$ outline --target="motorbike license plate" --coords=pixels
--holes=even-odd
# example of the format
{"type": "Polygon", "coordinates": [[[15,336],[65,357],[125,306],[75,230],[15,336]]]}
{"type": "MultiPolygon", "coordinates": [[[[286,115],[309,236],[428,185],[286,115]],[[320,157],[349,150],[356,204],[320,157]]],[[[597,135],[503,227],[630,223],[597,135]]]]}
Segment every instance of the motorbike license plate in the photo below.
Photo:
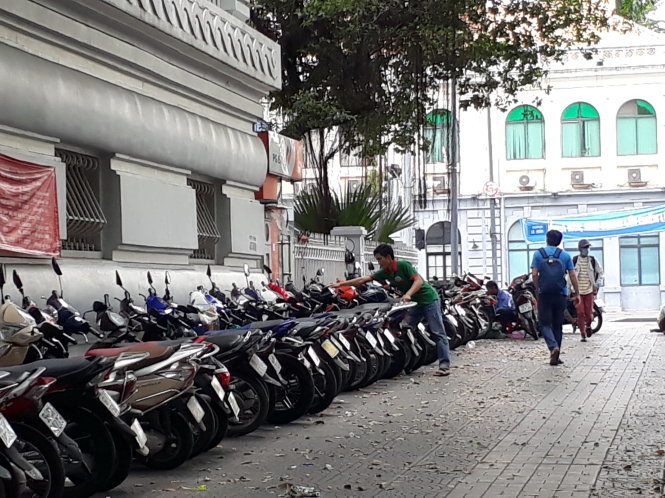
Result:
{"type": "Polygon", "coordinates": [[[332,337],[331,335],[330,340],[337,349],[341,352],[345,350],[344,346],[333,336],[332,337]]]}
{"type": "Polygon", "coordinates": [[[263,377],[267,371],[267,365],[255,354],[251,357],[250,362],[250,364],[254,370],[258,373],[260,377],[263,377]]]}
{"type": "Polygon", "coordinates": [[[229,392],[228,394],[228,398],[229,406],[230,406],[233,413],[236,418],[240,412],[240,409],[234,394],[233,392],[229,392]]]}
{"type": "Polygon", "coordinates": [[[384,328],[384,333],[385,337],[389,340],[391,344],[395,344],[396,339],[394,335],[390,332],[390,330],[386,328],[385,330],[384,328]]]}
{"type": "Polygon", "coordinates": [[[271,353],[269,356],[269,360],[272,365],[275,369],[278,375],[281,371],[282,367],[279,361],[275,355],[271,353]]]}
{"type": "Polygon", "coordinates": [[[338,337],[338,339],[345,348],[346,346],[347,350],[350,350],[351,349],[351,345],[347,339],[345,338],[343,334],[339,334],[338,337]]]}
{"type": "Polygon", "coordinates": [[[376,338],[381,348],[385,348],[385,344],[382,338],[382,336],[381,334],[377,334],[376,338]]]}
{"type": "Polygon", "coordinates": [[[100,401],[108,410],[114,417],[118,417],[120,415],[121,409],[117,402],[116,402],[106,390],[101,389],[97,391],[98,397],[100,401]]]}
{"type": "Polygon", "coordinates": [[[187,403],[187,407],[197,423],[200,423],[203,418],[205,413],[202,407],[198,401],[195,396],[192,396],[187,403]]]}
{"type": "Polygon", "coordinates": [[[321,361],[318,355],[313,348],[313,347],[309,346],[308,353],[310,357],[314,363],[317,367],[320,365],[321,361]]]}
{"type": "Polygon", "coordinates": [[[378,342],[371,332],[366,332],[365,336],[367,340],[373,348],[377,349],[378,342]]]}
{"type": "Polygon", "coordinates": [[[16,434],[11,426],[4,416],[0,413],[0,438],[4,444],[6,448],[10,448],[13,444],[17,438],[16,434]]]}
{"type": "Polygon", "coordinates": [[[303,364],[309,369],[313,368],[311,363],[304,355],[300,355],[299,357],[303,364]]]}
{"type": "Polygon", "coordinates": [[[67,424],[65,420],[53,406],[47,402],[39,413],[39,417],[49,429],[55,437],[59,437],[63,432],[67,424]]]}
{"type": "Polygon", "coordinates": [[[533,310],[533,306],[532,303],[528,302],[524,303],[519,306],[519,310],[521,313],[525,313],[533,310]]]}
{"type": "Polygon", "coordinates": [[[409,339],[412,343],[416,343],[415,337],[413,335],[411,330],[409,329],[407,329],[407,335],[409,339]]]}
{"type": "Polygon", "coordinates": [[[212,387],[219,399],[223,402],[225,397],[225,392],[223,387],[219,381],[216,376],[213,376],[211,383],[212,387]]]}
{"type": "Polygon", "coordinates": [[[147,437],[138,419],[134,419],[131,425],[131,428],[135,435],[135,438],[140,449],[141,448],[145,447],[147,441],[147,437]]]}
{"type": "Polygon", "coordinates": [[[335,358],[339,353],[339,349],[328,339],[326,339],[322,344],[322,348],[332,357],[330,358],[335,358]]]}
{"type": "Polygon", "coordinates": [[[461,316],[466,316],[466,310],[463,308],[458,306],[457,308],[456,306],[457,311],[460,315],[461,316]]]}

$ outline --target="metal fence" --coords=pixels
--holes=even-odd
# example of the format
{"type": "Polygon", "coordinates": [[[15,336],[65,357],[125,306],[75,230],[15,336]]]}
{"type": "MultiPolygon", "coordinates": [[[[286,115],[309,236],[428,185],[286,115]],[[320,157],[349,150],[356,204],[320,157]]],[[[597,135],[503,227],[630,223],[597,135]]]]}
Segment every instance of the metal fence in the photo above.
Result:
{"type": "MultiPolygon", "coordinates": [[[[311,234],[306,242],[295,242],[293,253],[294,257],[293,278],[295,282],[302,282],[303,276],[308,280],[314,277],[319,269],[323,268],[325,273],[322,279],[324,283],[332,282],[339,278],[343,278],[347,270],[344,260],[346,238],[330,236],[326,238],[318,234],[311,234]]],[[[407,260],[415,265],[417,261],[417,250],[408,248],[400,244],[395,244],[393,247],[397,258],[407,260]]],[[[366,241],[365,252],[365,267],[362,273],[366,275],[370,273],[367,263],[374,260],[373,251],[379,242],[366,241]]]]}

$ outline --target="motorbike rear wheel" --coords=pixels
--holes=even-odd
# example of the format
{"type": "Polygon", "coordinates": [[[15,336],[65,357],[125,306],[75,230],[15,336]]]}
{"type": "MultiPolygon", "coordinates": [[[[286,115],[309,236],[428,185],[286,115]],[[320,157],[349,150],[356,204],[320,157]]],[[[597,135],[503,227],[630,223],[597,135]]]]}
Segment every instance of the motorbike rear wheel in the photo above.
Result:
{"type": "Polygon", "coordinates": [[[591,333],[594,334],[598,332],[601,328],[603,323],[603,317],[602,313],[596,304],[594,302],[593,309],[593,316],[590,328],[591,333]]]}
{"type": "Polygon", "coordinates": [[[194,437],[188,421],[183,415],[177,412],[171,412],[170,434],[165,435],[167,440],[165,446],[157,453],[150,453],[145,460],[145,465],[151,469],[166,470],[174,469],[182,464],[190,457],[194,444],[194,437]]]}
{"type": "Polygon", "coordinates": [[[276,424],[284,424],[296,420],[306,413],[312,403],[314,396],[314,384],[310,370],[296,358],[288,354],[276,353],[282,368],[280,375],[286,380],[287,384],[284,388],[271,385],[269,388],[274,396],[275,403],[270,406],[267,418],[269,422],[276,424]]]}
{"type": "Polygon", "coordinates": [[[110,427],[109,431],[111,434],[116,452],[117,461],[117,465],[104,484],[98,489],[101,491],[106,491],[114,488],[121,484],[128,476],[133,458],[133,448],[132,444],[115,430],[110,427]]]}
{"type": "Polygon", "coordinates": [[[65,432],[78,446],[89,469],[83,469],[81,464],[70,470],[65,462],[66,473],[68,478],[64,491],[63,497],[82,498],[87,497],[99,490],[109,479],[117,464],[117,456],[113,438],[104,423],[97,415],[84,409],[69,409],[61,411],[67,422],[65,432]]]}
{"type": "Polygon", "coordinates": [[[65,475],[63,464],[58,450],[53,441],[31,426],[21,423],[11,424],[18,438],[14,445],[24,458],[37,468],[44,478],[43,481],[35,480],[27,476],[27,489],[21,494],[19,498],[34,498],[61,497],[64,489],[65,475]]]}
{"type": "Polygon", "coordinates": [[[323,375],[317,371],[314,375],[313,378],[315,386],[315,394],[314,399],[308,411],[309,414],[316,414],[328,408],[332,403],[338,391],[337,381],[332,368],[329,364],[324,361],[318,367],[323,371],[323,375]]]}
{"type": "Polygon", "coordinates": [[[268,389],[264,382],[257,377],[255,373],[249,372],[242,370],[235,370],[231,372],[231,380],[230,385],[233,389],[235,397],[240,407],[239,422],[229,421],[227,436],[232,437],[244,435],[254,431],[266,421],[270,406],[268,389]]]}

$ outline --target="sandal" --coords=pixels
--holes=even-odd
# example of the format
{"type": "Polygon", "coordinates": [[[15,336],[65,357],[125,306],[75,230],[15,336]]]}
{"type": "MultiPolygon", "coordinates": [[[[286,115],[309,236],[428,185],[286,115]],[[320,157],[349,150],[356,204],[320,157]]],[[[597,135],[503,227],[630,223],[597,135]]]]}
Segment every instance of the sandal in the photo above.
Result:
{"type": "Polygon", "coordinates": [[[446,376],[450,375],[450,369],[446,368],[442,368],[442,369],[437,370],[432,374],[435,376],[446,376]]]}

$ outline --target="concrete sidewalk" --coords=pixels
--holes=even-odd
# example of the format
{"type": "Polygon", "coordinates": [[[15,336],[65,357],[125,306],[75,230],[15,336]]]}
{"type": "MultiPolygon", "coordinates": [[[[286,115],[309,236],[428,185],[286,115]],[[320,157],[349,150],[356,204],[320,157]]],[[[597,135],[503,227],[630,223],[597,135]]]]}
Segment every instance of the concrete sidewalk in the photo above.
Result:
{"type": "Polygon", "coordinates": [[[126,483],[104,496],[285,496],[288,483],[316,486],[323,496],[439,497],[520,496],[634,496],[638,494],[661,494],[665,448],[665,432],[660,428],[665,397],[665,335],[649,332],[655,320],[644,315],[645,322],[621,322],[630,315],[608,315],[602,331],[583,344],[573,333],[565,333],[561,367],[549,367],[547,350],[542,340],[505,340],[477,341],[474,347],[454,352],[455,367],[450,378],[433,378],[430,369],[397,379],[381,382],[364,391],[344,394],[326,413],[282,427],[265,427],[246,437],[224,440],[221,446],[168,473],[137,469],[126,483]],[[203,483],[207,491],[190,491],[203,483]]]}

